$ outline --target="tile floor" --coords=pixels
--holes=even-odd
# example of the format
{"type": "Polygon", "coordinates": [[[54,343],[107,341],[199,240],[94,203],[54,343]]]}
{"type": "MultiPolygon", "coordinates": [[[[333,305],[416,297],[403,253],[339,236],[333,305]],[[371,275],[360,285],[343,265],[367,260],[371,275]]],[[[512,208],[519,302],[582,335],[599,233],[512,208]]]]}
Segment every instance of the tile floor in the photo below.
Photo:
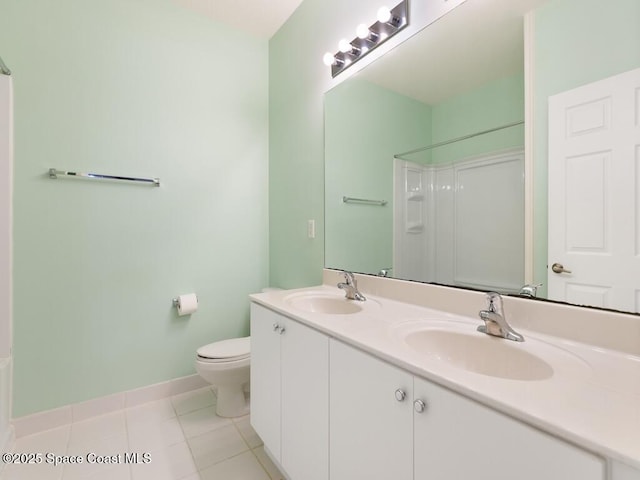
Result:
{"type": "Polygon", "coordinates": [[[43,453],[43,463],[37,464],[7,465],[0,475],[1,480],[279,480],[285,479],[265,454],[261,441],[251,426],[249,416],[227,419],[215,415],[215,396],[211,388],[204,388],[169,398],[118,411],[18,439],[14,449],[15,453],[43,453]],[[61,456],[80,456],[84,461],[80,464],[53,465],[47,461],[46,453],[61,456]],[[120,463],[112,464],[87,462],[87,456],[90,452],[105,457],[121,454],[120,463]],[[124,453],[139,453],[140,463],[124,463],[124,453]],[[146,464],[144,455],[150,460],[146,464]]]}

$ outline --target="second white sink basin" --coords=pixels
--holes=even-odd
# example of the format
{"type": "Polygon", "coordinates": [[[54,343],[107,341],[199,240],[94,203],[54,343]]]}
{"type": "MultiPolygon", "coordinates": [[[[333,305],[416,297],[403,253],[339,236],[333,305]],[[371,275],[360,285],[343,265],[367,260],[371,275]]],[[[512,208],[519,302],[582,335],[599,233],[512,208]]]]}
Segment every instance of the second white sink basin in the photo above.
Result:
{"type": "Polygon", "coordinates": [[[285,302],[296,309],[311,313],[334,314],[344,315],[361,312],[365,303],[353,300],[348,300],[343,296],[319,293],[306,293],[304,294],[296,294],[289,296],[284,299],[285,302]]]}
{"type": "Polygon", "coordinates": [[[411,321],[396,325],[393,332],[395,337],[416,353],[451,365],[457,368],[478,374],[505,379],[524,381],[539,381],[549,379],[559,373],[563,375],[585,375],[589,369],[583,361],[563,349],[555,347],[542,341],[525,337],[525,342],[517,342],[481,333],[476,330],[476,325],[458,322],[437,321],[411,321]]]}
{"type": "Polygon", "coordinates": [[[418,352],[426,352],[459,368],[486,375],[503,378],[521,380],[541,380],[549,378],[553,375],[553,368],[544,360],[520,348],[520,344],[512,341],[490,336],[482,333],[471,332],[467,333],[435,328],[430,328],[409,333],[405,338],[406,344],[418,352]]]}

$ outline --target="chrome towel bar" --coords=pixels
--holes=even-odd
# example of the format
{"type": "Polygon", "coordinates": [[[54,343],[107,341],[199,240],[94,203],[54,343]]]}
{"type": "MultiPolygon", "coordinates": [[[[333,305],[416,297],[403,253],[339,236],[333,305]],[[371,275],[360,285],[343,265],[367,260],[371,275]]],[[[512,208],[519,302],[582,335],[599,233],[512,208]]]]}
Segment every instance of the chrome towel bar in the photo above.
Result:
{"type": "Polygon", "coordinates": [[[375,200],[355,198],[351,197],[343,196],[341,200],[345,203],[357,203],[373,205],[384,206],[388,203],[386,200],[375,200]]]}
{"type": "Polygon", "coordinates": [[[108,180],[129,181],[150,184],[157,187],[161,186],[159,178],[136,177],[120,176],[91,173],[74,172],[58,170],[54,168],[49,168],[49,178],[56,179],[60,176],[66,176],[88,178],[93,179],[108,180]]]}

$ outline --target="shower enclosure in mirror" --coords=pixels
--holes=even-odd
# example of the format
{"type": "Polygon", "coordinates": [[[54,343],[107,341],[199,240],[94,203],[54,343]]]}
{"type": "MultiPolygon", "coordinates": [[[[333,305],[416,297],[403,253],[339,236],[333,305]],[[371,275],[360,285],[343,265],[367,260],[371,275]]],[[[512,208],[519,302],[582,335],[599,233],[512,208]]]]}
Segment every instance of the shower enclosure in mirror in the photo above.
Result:
{"type": "MultiPolygon", "coordinates": [[[[325,267],[393,277],[516,294],[525,283],[543,284],[538,296],[547,297],[548,275],[556,275],[547,256],[548,238],[555,239],[558,232],[547,228],[547,211],[555,206],[547,197],[548,133],[548,97],[640,66],[640,5],[630,0],[614,0],[603,13],[597,2],[572,0],[468,0],[325,95],[325,267]],[[383,204],[342,202],[344,196],[387,202],[383,204]],[[605,34],[594,38],[590,26],[596,24],[605,34]],[[624,35],[639,41],[632,44],[623,40],[624,35]],[[603,53],[616,51],[615,58],[603,53]],[[525,36],[528,55],[525,63],[525,36]]],[[[594,300],[582,301],[554,291],[550,299],[638,312],[638,307],[594,300]]]]}
{"type": "Polygon", "coordinates": [[[521,124],[517,124],[468,139],[411,154],[395,155],[393,165],[393,206],[392,271],[394,276],[405,279],[506,292],[518,292],[524,283],[524,156],[521,124]],[[513,132],[500,132],[511,128],[513,132]]]}

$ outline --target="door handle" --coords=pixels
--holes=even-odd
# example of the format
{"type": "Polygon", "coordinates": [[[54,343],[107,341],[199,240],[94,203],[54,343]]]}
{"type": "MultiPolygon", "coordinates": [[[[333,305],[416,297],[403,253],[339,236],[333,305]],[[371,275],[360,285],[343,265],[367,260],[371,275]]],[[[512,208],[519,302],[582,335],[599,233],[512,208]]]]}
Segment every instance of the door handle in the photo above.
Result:
{"type": "Polygon", "coordinates": [[[572,273],[572,271],[570,270],[565,269],[563,265],[560,263],[554,263],[551,268],[553,272],[558,274],[565,273],[572,273]]]}

